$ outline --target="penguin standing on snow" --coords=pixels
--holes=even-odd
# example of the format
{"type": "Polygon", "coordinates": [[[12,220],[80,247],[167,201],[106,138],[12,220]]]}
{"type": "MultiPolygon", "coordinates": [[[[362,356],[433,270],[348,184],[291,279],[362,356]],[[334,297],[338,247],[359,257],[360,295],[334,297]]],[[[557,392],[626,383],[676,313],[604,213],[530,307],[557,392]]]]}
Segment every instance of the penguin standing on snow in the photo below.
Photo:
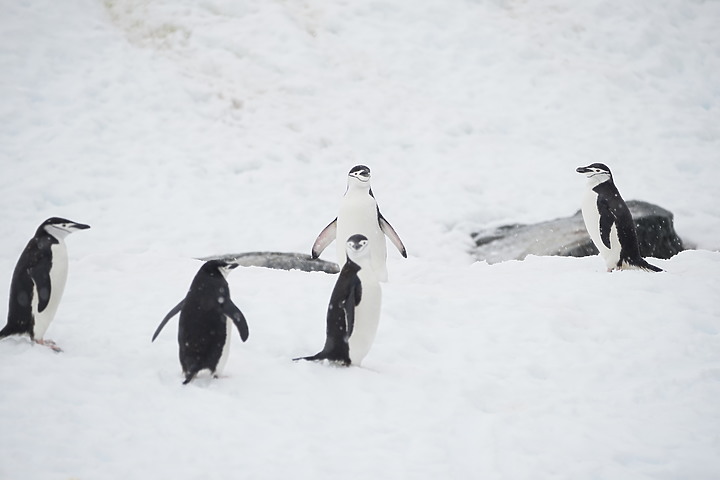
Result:
{"type": "Polygon", "coordinates": [[[601,163],[595,163],[585,167],[579,167],[575,170],[588,178],[587,191],[582,204],[582,212],[587,231],[606,263],[608,271],[616,269],[634,268],[657,272],[663,270],[648,263],[641,257],[638,242],[635,224],[630,211],[615,185],[609,168],[601,163]]]}
{"type": "Polygon", "coordinates": [[[179,356],[185,379],[183,384],[188,384],[201,370],[208,369],[215,378],[221,373],[227,360],[233,323],[237,328],[243,343],[249,336],[248,324],[243,314],[232,301],[226,276],[237,264],[226,262],[222,260],[212,260],[204,263],[194,278],[186,297],[165,316],[153,335],[153,342],[167,322],[180,311],[178,332],[179,356]]]}
{"type": "Polygon", "coordinates": [[[380,212],[370,185],[370,169],[363,165],[357,165],[351,169],[348,175],[347,189],[340,206],[339,214],[317,237],[312,248],[312,257],[317,259],[322,252],[333,240],[340,239],[337,243],[338,262],[341,266],[345,263],[346,255],[344,240],[355,234],[361,234],[367,237],[370,242],[372,266],[381,282],[387,281],[387,269],[386,264],[387,252],[385,238],[386,234],[404,258],[408,257],[407,252],[401,240],[393,228],[380,212]]]}
{"type": "Polygon", "coordinates": [[[53,217],[46,220],[38,227],[34,236],[29,242],[22,253],[15,268],[11,283],[7,324],[0,332],[0,338],[16,334],[27,334],[36,343],[46,345],[59,352],[62,350],[50,340],[44,340],[44,335],[56,313],[65,287],[68,271],[68,258],[65,237],[74,231],[88,229],[89,225],[82,224],[58,217],[53,217]]]}
{"type": "Polygon", "coordinates": [[[297,358],[293,360],[327,360],[347,366],[360,364],[371,348],[378,327],[381,303],[381,287],[371,265],[370,255],[372,246],[364,235],[357,234],[350,237],[346,243],[347,260],[341,271],[332,293],[327,312],[326,341],[322,351],[313,356],[297,358]]]}

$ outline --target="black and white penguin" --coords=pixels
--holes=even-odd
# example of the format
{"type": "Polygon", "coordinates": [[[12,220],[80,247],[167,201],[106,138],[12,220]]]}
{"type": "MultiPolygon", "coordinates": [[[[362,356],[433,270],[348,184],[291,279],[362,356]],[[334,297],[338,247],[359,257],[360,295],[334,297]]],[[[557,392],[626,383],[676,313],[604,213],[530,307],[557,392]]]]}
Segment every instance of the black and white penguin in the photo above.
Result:
{"type": "Polygon", "coordinates": [[[381,302],[381,290],[379,282],[372,267],[370,255],[372,246],[364,235],[357,234],[350,237],[346,243],[346,251],[348,258],[340,273],[331,295],[326,318],[326,340],[323,350],[313,356],[297,358],[293,360],[327,360],[347,366],[360,364],[370,350],[376,334],[379,322],[381,302]]]}
{"type": "Polygon", "coordinates": [[[50,340],[45,340],[44,336],[57,311],[66,283],[68,271],[68,258],[65,237],[74,231],[88,229],[89,225],[82,224],[58,217],[53,217],[44,221],[37,229],[34,236],[29,242],[22,253],[16,265],[11,282],[7,324],[0,332],[0,338],[17,334],[27,334],[36,343],[46,345],[57,351],[62,351],[50,340]]]}
{"type": "Polygon", "coordinates": [[[370,242],[372,265],[380,281],[387,281],[388,274],[386,265],[387,253],[385,236],[389,237],[403,257],[407,257],[406,249],[398,235],[381,213],[373,194],[370,184],[370,169],[363,165],[357,165],[350,170],[348,176],[347,190],[341,202],[338,215],[328,226],[324,228],[315,241],[311,252],[313,258],[317,258],[330,243],[337,238],[341,239],[337,245],[338,264],[342,266],[345,262],[346,256],[345,246],[342,240],[346,239],[355,234],[361,234],[367,237],[370,242]]]}
{"type": "Polygon", "coordinates": [[[244,343],[249,335],[248,325],[244,316],[237,306],[232,302],[226,275],[238,265],[219,260],[212,260],[204,263],[195,276],[185,298],[167,314],[153,334],[152,341],[154,341],[167,322],[179,312],[180,314],[178,332],[179,356],[185,379],[183,384],[187,384],[202,370],[208,369],[215,378],[220,375],[227,360],[233,323],[238,330],[241,338],[244,343]]]}
{"type": "Polygon", "coordinates": [[[602,163],[594,163],[585,167],[579,167],[575,170],[588,178],[587,191],[582,203],[582,212],[585,225],[590,236],[605,262],[608,270],[634,268],[657,272],[663,270],[648,263],[641,257],[638,242],[635,224],[630,211],[615,185],[610,169],[602,163]]]}

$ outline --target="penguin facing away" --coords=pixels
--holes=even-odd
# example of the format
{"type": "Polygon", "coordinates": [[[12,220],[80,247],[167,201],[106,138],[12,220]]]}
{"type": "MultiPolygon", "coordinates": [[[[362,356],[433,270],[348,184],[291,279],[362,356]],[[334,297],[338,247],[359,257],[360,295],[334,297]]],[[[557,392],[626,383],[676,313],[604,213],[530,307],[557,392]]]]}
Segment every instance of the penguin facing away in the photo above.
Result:
{"type": "Polygon", "coordinates": [[[342,239],[336,242],[338,262],[341,267],[346,261],[346,251],[343,239],[346,239],[355,234],[361,234],[367,237],[370,243],[372,267],[380,281],[387,281],[387,269],[386,264],[387,252],[385,236],[389,238],[403,257],[407,258],[407,251],[400,238],[388,221],[381,214],[370,185],[370,169],[363,165],[357,165],[349,171],[348,176],[347,189],[340,205],[338,216],[324,228],[315,241],[311,253],[313,258],[318,258],[324,250],[333,240],[342,239]]]}
{"type": "Polygon", "coordinates": [[[211,260],[204,263],[195,276],[185,298],[165,316],[153,334],[152,341],[154,341],[168,321],[180,312],[178,332],[179,358],[185,378],[183,384],[187,384],[201,371],[207,369],[216,379],[221,373],[227,360],[233,323],[237,329],[243,342],[247,340],[249,333],[248,325],[244,316],[237,306],[232,302],[226,275],[238,265],[220,260],[211,260]]]}
{"type": "Polygon", "coordinates": [[[350,237],[346,243],[346,248],[348,259],[342,269],[331,295],[326,318],[326,340],[323,350],[313,356],[296,358],[294,360],[308,360],[312,361],[327,360],[344,366],[359,365],[368,353],[372,345],[378,328],[381,303],[381,288],[371,264],[371,245],[365,235],[357,234],[350,237]]]}
{"type": "Polygon", "coordinates": [[[633,268],[656,272],[663,271],[658,267],[650,264],[641,257],[638,242],[635,224],[630,211],[614,183],[610,169],[602,163],[594,163],[588,166],[576,168],[576,172],[583,174],[588,178],[587,191],[582,203],[582,214],[586,228],[593,242],[600,252],[600,256],[604,259],[608,270],[633,268]]]}
{"type": "Polygon", "coordinates": [[[12,335],[27,335],[36,343],[48,346],[58,352],[62,351],[53,341],[44,339],[44,335],[55,316],[64,291],[68,272],[68,258],[65,238],[74,231],[87,229],[91,226],[58,217],[52,217],[41,223],[20,256],[13,273],[10,290],[7,325],[0,331],[0,338],[12,335]]]}

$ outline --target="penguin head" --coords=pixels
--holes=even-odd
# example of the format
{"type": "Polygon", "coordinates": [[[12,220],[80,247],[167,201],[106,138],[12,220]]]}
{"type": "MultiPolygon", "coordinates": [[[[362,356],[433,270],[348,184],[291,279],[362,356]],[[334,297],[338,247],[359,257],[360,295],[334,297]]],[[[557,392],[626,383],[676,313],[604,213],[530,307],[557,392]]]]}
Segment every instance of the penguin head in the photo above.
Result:
{"type": "Polygon", "coordinates": [[[202,268],[208,270],[215,270],[221,273],[223,277],[227,277],[230,271],[238,266],[238,264],[225,261],[226,260],[213,259],[215,260],[210,260],[205,263],[202,268]]]}
{"type": "Polygon", "coordinates": [[[589,179],[589,183],[593,185],[597,185],[604,182],[612,179],[612,175],[610,169],[605,164],[599,163],[594,163],[585,167],[578,167],[576,170],[577,173],[583,174],[589,179]]]}
{"type": "Polygon", "coordinates": [[[368,166],[362,165],[356,165],[349,171],[348,176],[348,185],[355,184],[359,185],[364,184],[369,184],[370,178],[370,170],[368,166]]]}
{"type": "Polygon", "coordinates": [[[66,219],[58,217],[53,217],[44,221],[39,227],[37,233],[47,233],[59,240],[63,239],[68,235],[78,230],[90,229],[89,225],[79,223],[66,219]]]}
{"type": "Polygon", "coordinates": [[[346,251],[349,258],[354,261],[363,257],[369,254],[369,249],[368,247],[369,241],[367,237],[361,234],[356,234],[351,236],[350,236],[346,242],[346,251]]]}

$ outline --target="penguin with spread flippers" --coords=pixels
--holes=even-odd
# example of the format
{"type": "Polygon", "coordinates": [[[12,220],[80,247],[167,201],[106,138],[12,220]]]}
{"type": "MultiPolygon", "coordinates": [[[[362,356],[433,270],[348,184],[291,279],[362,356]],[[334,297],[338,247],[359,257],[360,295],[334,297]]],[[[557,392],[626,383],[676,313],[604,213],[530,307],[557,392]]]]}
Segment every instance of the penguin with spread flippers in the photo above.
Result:
{"type": "Polygon", "coordinates": [[[391,240],[403,257],[407,257],[407,251],[400,238],[388,221],[381,214],[370,185],[370,169],[363,165],[358,165],[349,170],[347,188],[341,203],[338,215],[333,221],[324,228],[315,241],[311,252],[313,258],[318,258],[324,249],[334,240],[339,239],[336,243],[337,247],[338,263],[341,267],[345,263],[346,253],[344,242],[352,235],[361,234],[368,238],[371,250],[370,254],[372,266],[379,280],[383,282],[387,280],[388,275],[386,266],[387,252],[385,235],[391,240]]]}

